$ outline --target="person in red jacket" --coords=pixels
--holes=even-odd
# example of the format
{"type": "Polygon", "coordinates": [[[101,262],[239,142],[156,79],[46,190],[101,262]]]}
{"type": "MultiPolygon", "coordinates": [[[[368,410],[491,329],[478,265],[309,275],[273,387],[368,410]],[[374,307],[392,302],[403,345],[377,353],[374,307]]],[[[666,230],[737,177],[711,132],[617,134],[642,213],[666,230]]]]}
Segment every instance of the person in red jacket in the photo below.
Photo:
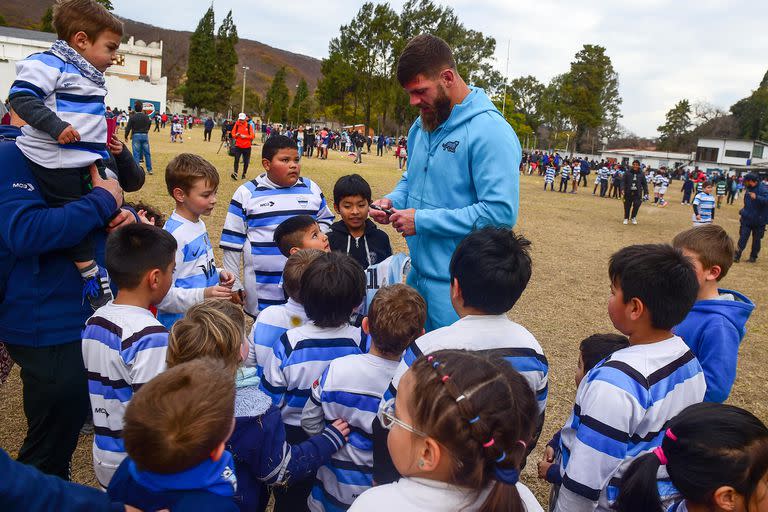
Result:
{"type": "Polygon", "coordinates": [[[234,153],[234,170],[231,176],[233,180],[237,180],[240,158],[242,155],[243,161],[243,166],[242,179],[245,179],[249,164],[251,153],[251,149],[252,141],[255,136],[253,129],[249,124],[245,113],[239,113],[237,121],[231,130],[231,134],[235,142],[234,153]]]}

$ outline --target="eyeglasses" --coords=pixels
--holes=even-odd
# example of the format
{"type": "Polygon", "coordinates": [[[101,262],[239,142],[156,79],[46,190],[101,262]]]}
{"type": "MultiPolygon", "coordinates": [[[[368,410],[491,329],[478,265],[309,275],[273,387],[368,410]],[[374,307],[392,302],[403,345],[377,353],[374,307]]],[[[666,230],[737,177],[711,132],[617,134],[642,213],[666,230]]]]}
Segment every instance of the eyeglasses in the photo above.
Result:
{"type": "Polygon", "coordinates": [[[377,416],[381,424],[386,429],[390,431],[395,424],[408,431],[422,437],[430,437],[425,433],[420,431],[400,420],[395,415],[394,406],[395,402],[395,398],[391,398],[384,403],[379,409],[377,416]]]}

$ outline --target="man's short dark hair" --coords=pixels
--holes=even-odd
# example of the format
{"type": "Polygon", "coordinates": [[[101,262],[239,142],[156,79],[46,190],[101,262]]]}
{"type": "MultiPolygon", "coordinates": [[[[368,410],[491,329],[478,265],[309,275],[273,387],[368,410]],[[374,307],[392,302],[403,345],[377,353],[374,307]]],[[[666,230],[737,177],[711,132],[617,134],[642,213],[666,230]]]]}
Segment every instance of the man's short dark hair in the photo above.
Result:
{"type": "Polygon", "coordinates": [[[529,252],[530,241],[520,235],[516,235],[511,229],[499,227],[486,227],[471,233],[460,242],[453,255],[449,267],[451,282],[456,279],[460,287],[465,306],[476,308],[488,314],[501,314],[510,310],[521,296],[531,278],[532,264],[529,252]]]}
{"type": "Polygon", "coordinates": [[[699,288],[698,281],[691,261],[678,250],[667,244],[646,244],[625,247],[612,255],[609,264],[609,276],[613,284],[621,288],[625,304],[634,298],[638,298],[650,312],[652,326],[657,329],[670,329],[681,322],[686,316],[696,300],[699,288]]]}
{"type": "Polygon", "coordinates": [[[333,197],[334,205],[337,206],[345,197],[360,196],[365,199],[369,204],[372,200],[372,192],[369,183],[361,176],[357,174],[353,174],[340,177],[335,183],[333,191],[333,197]]]}
{"type": "Polygon", "coordinates": [[[292,139],[283,135],[274,135],[267,139],[262,148],[262,158],[271,161],[278,152],[282,149],[294,149],[298,151],[297,143],[292,139]]]}
{"type": "Polygon", "coordinates": [[[291,248],[300,247],[301,240],[307,230],[311,227],[317,224],[316,219],[309,215],[297,215],[287,219],[278,225],[273,234],[273,239],[280,251],[285,257],[289,257],[291,248]]]}
{"type": "Polygon", "coordinates": [[[174,237],[165,230],[148,224],[136,223],[117,229],[110,234],[106,241],[106,268],[112,281],[118,288],[133,289],[137,287],[144,276],[151,270],[158,269],[165,271],[175,259],[177,243],[174,237]]]}
{"type": "Polygon", "coordinates": [[[456,64],[451,49],[447,43],[439,37],[429,34],[422,34],[410,39],[399,58],[397,68],[397,78],[400,84],[404,86],[415,79],[417,75],[421,74],[428,78],[433,78],[444,69],[456,69],[456,64]]]}
{"type": "Polygon", "coordinates": [[[582,340],[579,346],[585,374],[596,366],[599,362],[615,352],[624,348],[627,348],[630,344],[627,337],[619,334],[606,333],[604,334],[594,334],[582,340]]]}
{"type": "Polygon", "coordinates": [[[318,327],[339,327],[347,323],[354,308],[360,305],[365,295],[366,287],[366,281],[365,274],[361,266],[351,257],[343,253],[334,252],[323,254],[310,264],[301,277],[299,296],[308,318],[312,320],[318,327]]]}
{"type": "Polygon", "coordinates": [[[134,110],[137,112],[143,112],[143,102],[138,100],[134,102],[134,110]]]}

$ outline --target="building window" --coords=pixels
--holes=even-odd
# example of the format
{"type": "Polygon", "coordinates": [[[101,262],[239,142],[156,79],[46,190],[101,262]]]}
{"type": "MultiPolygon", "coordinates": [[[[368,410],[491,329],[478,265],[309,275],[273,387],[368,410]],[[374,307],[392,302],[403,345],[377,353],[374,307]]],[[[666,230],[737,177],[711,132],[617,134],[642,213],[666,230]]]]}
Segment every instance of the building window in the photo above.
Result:
{"type": "Polygon", "coordinates": [[[717,162],[718,158],[719,148],[714,148],[704,147],[698,146],[696,153],[696,160],[704,162],[717,162]]]}
{"type": "Polygon", "coordinates": [[[148,61],[144,60],[140,60],[139,65],[139,75],[143,76],[147,76],[148,74],[148,61]]]}
{"type": "Polygon", "coordinates": [[[763,158],[764,150],[765,146],[759,145],[756,144],[753,149],[753,158],[763,158]]]}
{"type": "Polygon", "coordinates": [[[725,156],[727,157],[745,159],[749,159],[750,157],[750,152],[748,151],[726,150],[725,152],[725,156]]]}

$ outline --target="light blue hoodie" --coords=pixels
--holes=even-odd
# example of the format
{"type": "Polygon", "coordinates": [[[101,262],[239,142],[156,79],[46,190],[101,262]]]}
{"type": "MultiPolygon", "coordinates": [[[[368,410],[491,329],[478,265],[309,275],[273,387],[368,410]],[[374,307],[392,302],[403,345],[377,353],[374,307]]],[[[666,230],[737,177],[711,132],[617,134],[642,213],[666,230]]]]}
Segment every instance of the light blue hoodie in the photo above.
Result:
{"type": "Polygon", "coordinates": [[[450,282],[449,265],[453,253],[460,241],[473,230],[489,225],[513,227],[517,219],[519,204],[519,167],[521,160],[521,146],[514,131],[482,89],[470,87],[471,92],[461,103],[454,106],[448,119],[432,132],[423,131],[420,117],[413,123],[408,136],[408,159],[407,170],[393,191],[387,196],[397,209],[416,208],[416,234],[406,238],[412,260],[412,269],[408,282],[415,285],[428,301],[430,321],[427,328],[433,329],[446,325],[444,321],[436,323],[434,319],[452,312],[447,289],[450,282]],[[430,302],[430,288],[438,287],[446,296],[442,306],[430,302]],[[450,312],[434,310],[451,308],[450,312]]]}

